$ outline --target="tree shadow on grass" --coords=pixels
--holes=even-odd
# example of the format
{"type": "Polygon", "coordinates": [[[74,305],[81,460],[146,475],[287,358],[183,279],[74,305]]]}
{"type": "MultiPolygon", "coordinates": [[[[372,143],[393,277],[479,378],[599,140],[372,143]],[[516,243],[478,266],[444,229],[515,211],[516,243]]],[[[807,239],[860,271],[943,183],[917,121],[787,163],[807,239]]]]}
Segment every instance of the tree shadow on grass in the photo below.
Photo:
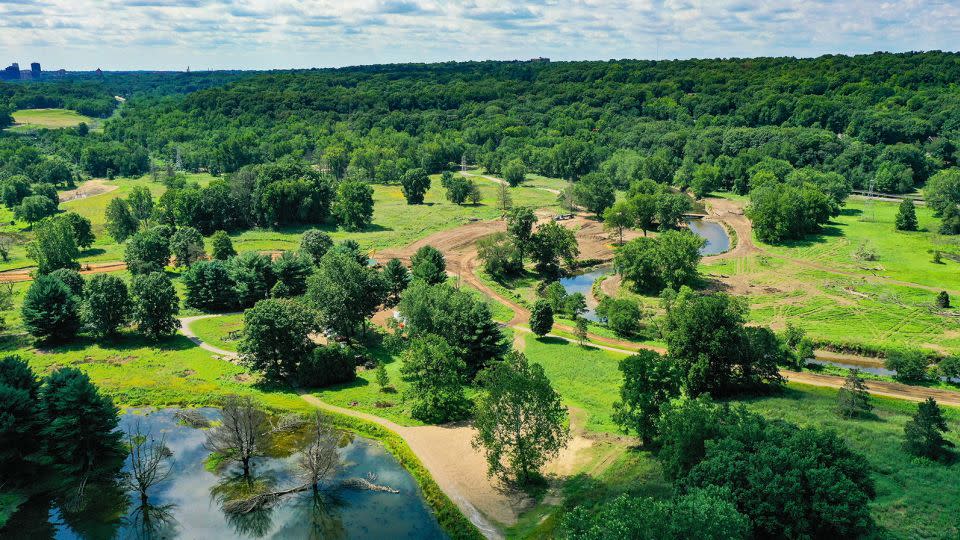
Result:
{"type": "Polygon", "coordinates": [[[845,236],[843,229],[844,225],[833,222],[828,222],[819,232],[808,235],[801,239],[788,240],[782,241],[772,245],[779,247],[792,248],[802,248],[825,244],[832,239],[845,236]]]}
{"type": "Polygon", "coordinates": [[[85,250],[81,251],[80,255],[83,257],[90,257],[102,255],[106,253],[106,250],[99,248],[90,248],[85,250]]]}
{"type": "Polygon", "coordinates": [[[197,347],[188,337],[179,334],[154,341],[136,334],[121,334],[111,338],[96,339],[86,336],[82,336],[68,342],[37,342],[33,345],[39,352],[58,354],[84,351],[93,346],[97,346],[106,351],[126,351],[146,348],[157,349],[161,351],[179,352],[197,347]]]}
{"type": "Polygon", "coordinates": [[[576,344],[559,337],[553,336],[545,336],[543,337],[536,337],[537,341],[544,344],[553,345],[571,346],[576,344]]]}

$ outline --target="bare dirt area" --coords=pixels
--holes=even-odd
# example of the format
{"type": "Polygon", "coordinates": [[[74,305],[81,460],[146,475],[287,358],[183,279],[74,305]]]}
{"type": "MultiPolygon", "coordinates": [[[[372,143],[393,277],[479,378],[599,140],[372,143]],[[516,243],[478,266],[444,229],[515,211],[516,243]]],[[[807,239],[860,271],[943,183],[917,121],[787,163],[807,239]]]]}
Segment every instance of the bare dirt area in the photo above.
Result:
{"type": "MultiPolygon", "coordinates": [[[[960,393],[953,391],[921,387],[886,381],[867,380],[865,383],[870,393],[874,395],[894,398],[917,402],[924,401],[932,396],[940,405],[960,406],[960,393]]],[[[846,378],[840,376],[788,371],[782,370],[781,372],[789,381],[822,387],[839,388],[843,386],[846,378]]]]}
{"type": "Polygon", "coordinates": [[[66,202],[74,200],[87,198],[116,190],[119,187],[115,185],[107,185],[105,179],[93,179],[83,183],[75,189],[59,192],[59,198],[60,202],[66,202]]]}
{"type": "MultiPolygon", "coordinates": [[[[83,264],[80,268],[79,273],[84,275],[111,272],[126,270],[126,263],[118,261],[112,261],[110,262],[83,264]]],[[[0,283],[12,283],[17,282],[32,281],[34,272],[37,267],[28,267],[0,272],[0,283]]]]}

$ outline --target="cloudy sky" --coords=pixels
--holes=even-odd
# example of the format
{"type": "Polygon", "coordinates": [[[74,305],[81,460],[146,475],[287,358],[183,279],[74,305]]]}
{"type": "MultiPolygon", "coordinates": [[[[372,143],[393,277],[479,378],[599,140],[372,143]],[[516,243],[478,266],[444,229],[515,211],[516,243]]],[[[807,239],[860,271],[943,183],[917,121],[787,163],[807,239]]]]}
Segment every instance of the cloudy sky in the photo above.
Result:
{"type": "Polygon", "coordinates": [[[778,55],[813,56],[822,54],[941,49],[957,50],[960,21],[960,1],[954,0],[612,0],[546,0],[531,2],[401,0],[0,0],[0,63],[41,61],[45,69],[151,69],[300,68],[395,62],[550,57],[554,59],[671,58],[778,55]]]}

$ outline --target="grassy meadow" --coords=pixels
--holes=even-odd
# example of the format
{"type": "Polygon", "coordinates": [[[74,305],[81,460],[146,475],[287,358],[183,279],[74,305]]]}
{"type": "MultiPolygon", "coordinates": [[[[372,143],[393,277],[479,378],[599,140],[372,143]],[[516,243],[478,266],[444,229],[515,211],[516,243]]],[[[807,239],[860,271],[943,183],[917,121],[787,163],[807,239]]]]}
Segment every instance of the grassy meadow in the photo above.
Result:
{"type": "Polygon", "coordinates": [[[23,109],[13,112],[14,125],[6,129],[12,132],[25,132],[40,129],[54,129],[77,126],[81,123],[85,123],[92,129],[96,128],[99,124],[98,120],[69,109],[43,108],[41,109],[23,109]]]}

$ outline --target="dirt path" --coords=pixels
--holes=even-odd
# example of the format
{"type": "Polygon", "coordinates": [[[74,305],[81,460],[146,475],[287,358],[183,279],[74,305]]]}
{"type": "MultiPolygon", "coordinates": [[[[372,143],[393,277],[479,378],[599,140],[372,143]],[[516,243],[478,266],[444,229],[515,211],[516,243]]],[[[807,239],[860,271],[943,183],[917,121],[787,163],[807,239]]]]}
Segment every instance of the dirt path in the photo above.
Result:
{"type": "Polygon", "coordinates": [[[205,342],[194,333],[190,325],[194,322],[198,320],[222,316],[228,314],[206,314],[203,315],[179,318],[180,326],[180,333],[181,333],[201,348],[229,360],[234,360],[239,357],[238,353],[218,348],[210,344],[205,342]]]}
{"type": "MultiPolygon", "coordinates": [[[[107,262],[82,264],[79,273],[84,275],[102,273],[121,271],[126,269],[126,263],[119,261],[111,261],[107,262]]],[[[30,267],[9,270],[0,272],[0,283],[9,283],[29,281],[33,280],[32,274],[36,269],[35,265],[30,267]]]]}
{"type": "MultiPolygon", "coordinates": [[[[866,380],[865,383],[870,394],[917,402],[923,401],[932,396],[939,404],[960,407],[960,393],[947,390],[914,386],[894,382],[870,380],[866,380]]],[[[845,381],[845,377],[804,372],[797,372],[782,370],[781,372],[789,381],[823,387],[838,388],[842,387],[845,381]]]]}
{"type": "MultiPolygon", "coordinates": [[[[508,184],[504,179],[492,176],[462,171],[461,174],[467,177],[481,178],[500,184],[508,184]]],[[[557,195],[561,194],[561,190],[538,186],[524,186],[548,192],[557,195]]]]}

